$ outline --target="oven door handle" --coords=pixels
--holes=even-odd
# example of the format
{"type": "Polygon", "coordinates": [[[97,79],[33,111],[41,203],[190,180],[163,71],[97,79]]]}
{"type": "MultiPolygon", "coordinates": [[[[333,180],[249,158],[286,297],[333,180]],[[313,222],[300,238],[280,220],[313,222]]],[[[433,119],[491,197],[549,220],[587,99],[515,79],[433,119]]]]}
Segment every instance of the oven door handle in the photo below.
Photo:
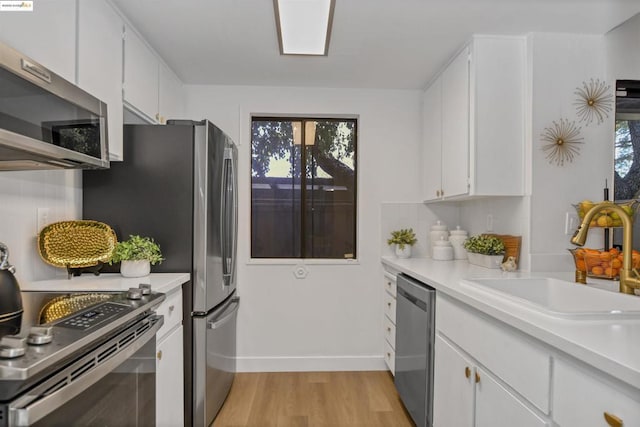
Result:
{"type": "MultiPolygon", "coordinates": [[[[78,369],[77,365],[87,363],[91,358],[95,358],[105,344],[79,360],[52,377],[55,381],[47,381],[26,394],[16,399],[9,404],[9,427],[18,427],[29,426],[45,417],[86,390],[115,369],[134,354],[154,337],[164,321],[162,316],[152,316],[155,323],[132,342],[109,358],[83,373],[79,377],[50,394],[45,394],[52,386],[51,382],[60,382],[59,376],[70,375],[70,371],[78,369]]],[[[112,345],[112,339],[106,345],[112,345]]]]}

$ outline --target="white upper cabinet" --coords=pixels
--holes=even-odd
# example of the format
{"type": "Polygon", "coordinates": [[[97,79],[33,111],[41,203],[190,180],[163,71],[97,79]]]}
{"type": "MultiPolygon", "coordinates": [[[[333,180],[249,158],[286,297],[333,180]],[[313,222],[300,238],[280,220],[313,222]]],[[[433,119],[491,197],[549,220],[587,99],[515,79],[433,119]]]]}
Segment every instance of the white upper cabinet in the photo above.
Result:
{"type": "Polygon", "coordinates": [[[34,1],[33,12],[0,12],[0,40],[46,67],[55,73],[72,82],[76,82],[76,0],[58,0],[54,1],[34,1]]]}
{"type": "Polygon", "coordinates": [[[442,152],[441,148],[442,132],[442,77],[438,77],[426,90],[423,97],[422,113],[423,125],[423,153],[422,157],[423,175],[423,199],[428,199],[439,198],[442,185],[441,181],[442,165],[442,152]]]}
{"type": "Polygon", "coordinates": [[[122,160],[123,116],[122,84],[123,78],[123,39],[124,23],[120,17],[105,0],[78,2],[79,29],[78,34],[78,85],[107,104],[108,114],[108,136],[110,160],[122,160]]]}
{"type": "Polygon", "coordinates": [[[159,103],[158,109],[159,117],[158,121],[165,124],[167,119],[183,118],[185,107],[185,96],[184,87],[182,83],[169,68],[162,64],[159,65],[159,94],[158,92],[159,103]]]}
{"type": "Polygon", "coordinates": [[[455,57],[426,91],[423,108],[423,160],[426,168],[432,169],[423,173],[423,197],[425,201],[471,198],[481,196],[515,196],[524,194],[524,167],[525,38],[521,37],[497,36],[475,36],[471,42],[455,57]],[[441,163],[435,165],[439,154],[441,163]],[[436,101],[440,92],[440,102],[436,101]]]}
{"type": "Polygon", "coordinates": [[[448,198],[467,194],[469,190],[469,176],[467,172],[469,164],[469,129],[470,125],[469,110],[470,103],[469,82],[469,65],[470,57],[469,48],[465,48],[449,65],[442,75],[442,179],[441,196],[448,198]]]}
{"type": "Polygon", "coordinates": [[[159,117],[158,112],[159,63],[158,60],[153,53],[132,28],[126,25],[125,30],[124,57],[124,77],[123,96],[126,106],[134,111],[138,114],[143,116],[152,122],[158,121],[159,117]]]}
{"type": "Polygon", "coordinates": [[[184,88],[182,83],[170,69],[154,54],[134,31],[127,27],[125,31],[124,56],[124,96],[125,106],[139,115],[152,122],[159,123],[165,123],[167,119],[183,117],[184,108],[184,88]]]}

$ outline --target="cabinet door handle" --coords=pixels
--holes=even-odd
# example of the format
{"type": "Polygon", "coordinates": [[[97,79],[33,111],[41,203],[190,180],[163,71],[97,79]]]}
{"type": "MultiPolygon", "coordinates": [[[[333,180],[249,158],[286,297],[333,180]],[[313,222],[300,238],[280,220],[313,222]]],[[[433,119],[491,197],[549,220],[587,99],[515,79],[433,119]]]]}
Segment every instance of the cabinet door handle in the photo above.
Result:
{"type": "Polygon", "coordinates": [[[160,360],[162,359],[162,351],[160,350],[158,351],[157,352],[157,359],[160,360]]]}
{"type": "Polygon", "coordinates": [[[391,328],[389,327],[387,327],[387,332],[391,333],[389,332],[391,332],[391,328]]]}
{"type": "Polygon", "coordinates": [[[480,381],[480,376],[477,371],[475,374],[475,383],[479,383],[480,381]]]}
{"type": "Polygon", "coordinates": [[[175,307],[176,306],[172,305],[170,306],[169,307],[169,312],[173,312],[175,308],[175,307]]]}
{"type": "Polygon", "coordinates": [[[471,369],[469,367],[465,367],[465,377],[468,378],[470,377],[471,373],[471,369]]]}
{"type": "Polygon", "coordinates": [[[610,427],[623,427],[623,420],[616,416],[607,412],[604,412],[603,416],[607,423],[610,427]]]}

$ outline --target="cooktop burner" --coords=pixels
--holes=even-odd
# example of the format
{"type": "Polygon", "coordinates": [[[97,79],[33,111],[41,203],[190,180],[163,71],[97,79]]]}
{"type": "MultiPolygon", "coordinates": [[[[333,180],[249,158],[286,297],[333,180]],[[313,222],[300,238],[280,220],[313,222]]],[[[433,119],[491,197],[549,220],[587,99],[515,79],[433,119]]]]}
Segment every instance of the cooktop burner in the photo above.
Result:
{"type": "Polygon", "coordinates": [[[164,294],[152,293],[148,285],[142,285],[127,292],[88,294],[39,292],[22,292],[24,312],[21,330],[18,335],[5,336],[0,339],[0,401],[13,397],[18,389],[23,389],[25,385],[37,380],[59,366],[81,355],[130,325],[150,315],[152,310],[164,300],[164,294]],[[41,318],[55,318],[55,320],[40,325],[41,318]],[[53,306],[52,314],[43,312],[53,306]]]}

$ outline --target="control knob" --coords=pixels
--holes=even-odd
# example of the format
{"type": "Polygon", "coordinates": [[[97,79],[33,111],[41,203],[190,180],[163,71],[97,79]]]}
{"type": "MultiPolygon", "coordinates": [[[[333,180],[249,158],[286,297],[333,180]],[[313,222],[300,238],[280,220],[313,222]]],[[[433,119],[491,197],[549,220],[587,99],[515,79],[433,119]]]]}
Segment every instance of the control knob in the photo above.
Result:
{"type": "Polygon", "coordinates": [[[25,353],[25,347],[26,338],[20,337],[16,335],[7,335],[0,339],[0,358],[12,359],[23,356],[25,353]]]}
{"type": "Polygon", "coordinates": [[[29,334],[27,338],[27,343],[30,345],[42,345],[50,343],[52,341],[53,337],[52,327],[36,326],[30,328],[29,334]]]}
{"type": "Polygon", "coordinates": [[[140,300],[142,297],[143,293],[142,289],[138,288],[133,288],[132,286],[127,292],[127,299],[132,300],[140,300]]]}

